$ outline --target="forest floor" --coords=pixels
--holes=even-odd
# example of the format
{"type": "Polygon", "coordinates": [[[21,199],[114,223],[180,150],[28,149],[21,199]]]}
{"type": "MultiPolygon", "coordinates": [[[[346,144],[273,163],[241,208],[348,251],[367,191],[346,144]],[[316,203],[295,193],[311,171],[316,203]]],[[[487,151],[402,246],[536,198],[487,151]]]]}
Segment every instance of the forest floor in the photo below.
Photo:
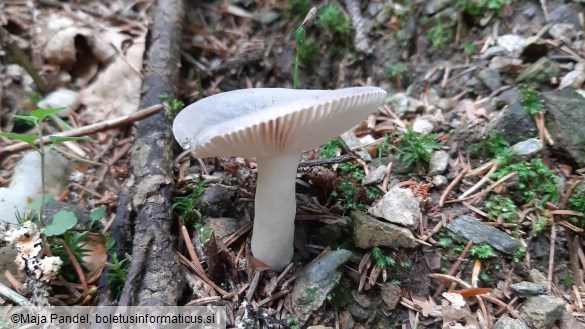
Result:
{"type": "MultiPolygon", "coordinates": [[[[154,201],[168,206],[169,245],[157,245],[159,236],[143,242],[147,249],[168,248],[176,263],[170,278],[182,283],[169,286],[176,305],[226,305],[228,328],[585,328],[583,238],[585,203],[585,92],[585,3],[578,1],[435,0],[423,1],[342,0],[333,1],[213,0],[185,4],[182,34],[168,37],[179,41],[180,49],[160,49],[160,54],[178,57],[179,77],[169,93],[159,95],[162,106],[149,109],[171,120],[184,105],[224,91],[248,88],[293,86],[295,55],[299,61],[299,89],[333,89],[356,86],[379,86],[389,94],[383,107],[336,140],[303,153],[297,176],[297,208],[294,261],[279,274],[258,263],[250,254],[256,173],[256,160],[228,157],[197,159],[173,146],[172,183],[162,178],[155,185],[172,187],[171,199],[154,201]],[[313,22],[302,22],[312,6],[318,9],[313,22]],[[301,43],[293,34],[302,23],[305,34],[301,43]]],[[[32,135],[76,131],[68,136],[90,136],[82,140],[55,142],[55,148],[68,159],[66,167],[57,170],[59,159],[48,165],[57,177],[46,189],[56,197],[45,206],[45,219],[70,211],[75,219],[65,224],[58,216],[45,227],[50,253],[64,260],[61,274],[51,281],[48,302],[54,305],[114,305],[119,297],[127,304],[141,305],[141,262],[158,262],[132,237],[138,231],[136,198],[147,198],[133,164],[142,160],[136,142],[141,118],[133,117],[144,105],[148,72],[157,72],[152,60],[153,11],[164,7],[165,1],[111,1],[106,4],[91,1],[7,0],[0,5],[0,131],[32,135]],[[68,108],[35,125],[14,115],[31,115],[36,108],[68,108]],[[103,126],[120,117],[121,123],[103,126]]],[[[15,170],[26,149],[26,138],[4,134],[0,141],[0,197],[16,192],[15,170]]],[[[34,302],[28,281],[39,279],[8,266],[2,283],[34,302]]],[[[160,122],[161,136],[170,136],[170,125],[160,122]]]]}

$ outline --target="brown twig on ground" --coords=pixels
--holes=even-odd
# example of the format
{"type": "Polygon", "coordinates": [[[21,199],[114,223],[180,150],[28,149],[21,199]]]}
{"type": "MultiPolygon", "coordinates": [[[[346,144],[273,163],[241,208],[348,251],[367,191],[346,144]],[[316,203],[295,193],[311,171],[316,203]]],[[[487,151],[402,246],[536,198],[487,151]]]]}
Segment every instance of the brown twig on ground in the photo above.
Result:
{"type": "Polygon", "coordinates": [[[197,267],[190,261],[184,256],[178,252],[176,252],[176,253],[179,258],[180,262],[188,268],[193,272],[203,281],[211,287],[219,294],[223,297],[224,296],[228,295],[229,293],[218,286],[205,275],[205,273],[201,273],[197,267]]]}
{"type": "Polygon", "coordinates": [[[65,242],[64,240],[60,239],[59,240],[59,241],[63,247],[67,254],[77,274],[82,285],[83,289],[83,290],[86,294],[88,290],[88,286],[86,278],[82,268],[73,252],[65,242]]]}
{"type": "Polygon", "coordinates": [[[470,168],[466,167],[457,175],[447,187],[442,194],[438,205],[440,209],[442,206],[443,208],[443,205],[447,196],[465,175],[468,171],[469,169],[470,168]]]}
{"type": "MultiPolygon", "coordinates": [[[[85,136],[104,131],[121,127],[128,124],[141,120],[153,115],[160,111],[164,107],[160,104],[157,104],[138,111],[132,114],[113,119],[74,129],[52,135],[51,136],[58,137],[78,137],[85,136]]],[[[8,146],[0,150],[0,156],[4,156],[8,154],[25,150],[31,147],[28,143],[20,142],[8,146]]],[[[46,144],[50,142],[50,136],[43,137],[43,143],[46,144]]]]}
{"type": "Polygon", "coordinates": [[[470,196],[471,200],[470,198],[469,204],[473,205],[474,203],[478,202],[481,198],[494,189],[503,183],[507,180],[518,174],[518,172],[514,171],[513,171],[501,178],[497,181],[493,183],[487,188],[481,191],[474,195],[470,196]]]}
{"type": "Polygon", "coordinates": [[[134,253],[132,256],[132,260],[126,277],[126,281],[117,306],[130,306],[132,301],[132,292],[136,284],[137,279],[141,273],[143,264],[147,256],[151,249],[149,248],[150,244],[153,239],[152,235],[146,235],[143,240],[141,244],[140,248],[134,248],[134,253]]]}
{"type": "MultiPolygon", "coordinates": [[[[473,241],[468,241],[468,242],[455,263],[453,265],[448,273],[449,276],[454,276],[461,265],[464,259],[469,251],[473,245],[473,241]]],[[[442,282],[437,289],[434,295],[434,298],[437,298],[445,287],[446,286],[445,282],[442,282]]]]}
{"type": "Polygon", "coordinates": [[[553,276],[554,272],[554,264],[555,250],[556,236],[557,234],[556,225],[553,220],[553,222],[551,226],[550,247],[549,256],[549,262],[547,278],[547,289],[548,293],[551,293],[553,276]]]}
{"type": "Polygon", "coordinates": [[[205,272],[199,261],[199,258],[198,258],[193,246],[192,242],[186,227],[183,225],[181,228],[182,233],[185,245],[189,254],[194,265],[200,272],[204,274],[205,272]]]}
{"type": "Polygon", "coordinates": [[[491,175],[497,170],[497,166],[494,162],[494,164],[490,169],[488,173],[478,182],[473,186],[462,194],[462,195],[458,197],[458,200],[461,200],[467,197],[478,189],[489,180],[491,175]]]}

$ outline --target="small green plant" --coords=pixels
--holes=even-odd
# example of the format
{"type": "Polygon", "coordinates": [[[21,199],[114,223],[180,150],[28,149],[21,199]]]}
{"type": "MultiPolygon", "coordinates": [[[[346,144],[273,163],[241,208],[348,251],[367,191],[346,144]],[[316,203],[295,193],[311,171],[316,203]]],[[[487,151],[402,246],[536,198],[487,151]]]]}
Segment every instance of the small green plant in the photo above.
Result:
{"type": "Polygon", "coordinates": [[[474,43],[470,41],[467,41],[463,46],[464,53],[465,53],[467,57],[471,57],[472,55],[476,54],[476,48],[474,43]]]}
{"type": "Polygon", "coordinates": [[[337,156],[338,151],[344,148],[341,142],[337,139],[334,139],[320,147],[319,152],[319,157],[324,158],[331,158],[337,156]]]}
{"type": "Polygon", "coordinates": [[[469,255],[476,258],[484,260],[490,258],[495,257],[495,253],[493,249],[490,245],[484,244],[480,245],[476,245],[471,247],[469,251],[469,255]]]}
{"type": "MultiPolygon", "coordinates": [[[[71,259],[63,244],[65,244],[72,253],[79,264],[84,267],[83,257],[84,257],[91,251],[84,248],[87,244],[86,240],[89,233],[88,231],[79,232],[67,231],[62,235],[62,239],[57,238],[51,239],[50,248],[52,254],[59,257],[63,262],[63,267],[71,265],[72,263],[71,259]]],[[[74,280],[75,278],[70,272],[70,274],[65,273],[66,276],[69,275],[68,280],[74,280]]]]}
{"type": "Polygon", "coordinates": [[[525,86],[521,88],[521,104],[524,110],[528,115],[533,116],[538,113],[544,111],[544,105],[541,96],[540,92],[534,88],[530,86],[525,86]]]}
{"type": "Polygon", "coordinates": [[[565,287],[570,288],[572,288],[574,284],[575,281],[570,271],[566,268],[565,268],[563,272],[562,282],[565,287]]]}
{"type": "Polygon", "coordinates": [[[403,73],[407,72],[408,68],[404,63],[387,63],[386,66],[386,71],[388,74],[390,78],[395,79],[400,77],[403,73]]]}
{"type": "Polygon", "coordinates": [[[532,159],[534,160],[511,164],[506,166],[499,170],[493,175],[495,179],[499,179],[513,171],[518,172],[518,184],[515,186],[521,194],[523,202],[528,203],[535,199],[539,199],[541,203],[549,201],[556,203],[559,199],[559,195],[557,188],[558,177],[547,168],[544,165],[541,159],[532,159]]]}
{"type": "Polygon", "coordinates": [[[191,225],[198,229],[202,227],[201,218],[202,220],[202,215],[196,207],[200,202],[202,197],[205,192],[206,185],[205,182],[200,181],[193,189],[190,194],[186,196],[178,197],[173,198],[173,203],[171,207],[172,210],[177,212],[183,219],[184,223],[191,225]]]}
{"type": "Polygon", "coordinates": [[[513,201],[509,198],[499,195],[493,195],[485,201],[485,205],[490,219],[495,220],[498,218],[501,218],[505,221],[509,223],[513,223],[517,224],[519,222],[519,218],[516,207],[513,201]]]}
{"type": "Polygon", "coordinates": [[[291,0],[290,2],[289,13],[291,17],[299,16],[303,15],[309,11],[311,7],[311,0],[291,0]]]}
{"type": "Polygon", "coordinates": [[[343,14],[337,6],[333,4],[329,4],[319,9],[319,17],[316,23],[319,28],[330,31],[341,36],[345,36],[349,35],[350,29],[350,22],[348,18],[343,14]]]}
{"type": "Polygon", "coordinates": [[[117,254],[113,252],[112,258],[112,262],[107,264],[107,269],[106,276],[108,284],[112,289],[115,298],[117,301],[120,297],[126,280],[128,269],[127,259],[119,260],[117,254]]]}
{"type": "Polygon", "coordinates": [[[393,266],[397,263],[396,262],[392,257],[385,255],[383,253],[380,248],[376,247],[373,247],[371,253],[372,259],[374,263],[378,268],[383,269],[387,267],[388,266],[393,266]]]}
{"type": "Polygon", "coordinates": [[[434,134],[429,134],[427,135],[415,132],[411,126],[409,126],[406,131],[401,136],[397,150],[399,156],[404,163],[404,165],[409,167],[413,165],[417,167],[426,167],[430,158],[431,152],[440,148],[440,144],[438,143],[434,134]]]}
{"type": "Polygon", "coordinates": [[[471,145],[469,148],[471,155],[479,157],[489,157],[498,156],[503,153],[508,149],[510,145],[505,139],[502,132],[492,130],[477,143],[471,145]]]}
{"type": "Polygon", "coordinates": [[[343,173],[349,174],[353,179],[360,180],[364,177],[365,174],[363,169],[362,166],[358,165],[354,163],[343,163],[338,166],[339,170],[343,173]]]}
{"type": "Polygon", "coordinates": [[[294,90],[298,88],[298,77],[299,63],[301,56],[301,51],[305,42],[306,31],[305,29],[309,27],[313,24],[315,18],[316,12],[316,8],[311,8],[313,9],[309,10],[304,20],[300,26],[293,32],[293,36],[296,42],[296,52],[294,64],[293,86],[294,90]]]}
{"type": "Polygon", "coordinates": [[[454,242],[452,238],[448,236],[444,236],[439,238],[438,243],[442,248],[447,248],[453,245],[454,242]]]}
{"type": "Polygon", "coordinates": [[[480,275],[480,279],[485,282],[489,281],[490,280],[490,276],[486,272],[482,272],[480,275]]]}
{"type": "MultiPolygon", "coordinates": [[[[32,111],[30,115],[15,115],[14,118],[26,121],[32,123],[36,127],[37,135],[24,134],[4,132],[0,132],[0,136],[24,142],[30,145],[40,156],[41,161],[40,165],[41,175],[41,198],[38,213],[39,223],[43,226],[43,215],[45,203],[45,192],[46,188],[45,183],[45,160],[46,154],[59,144],[68,141],[74,141],[84,139],[83,137],[72,137],[48,136],[51,144],[47,147],[42,143],[35,144],[43,139],[42,121],[46,118],[64,109],[62,108],[53,108],[51,109],[39,109],[32,111]]],[[[59,225],[59,217],[56,221],[54,218],[54,225],[59,225]]]]}
{"type": "MultiPolygon", "coordinates": [[[[585,195],[575,195],[570,198],[568,202],[569,208],[571,210],[580,212],[584,214],[585,214],[585,195]]],[[[577,226],[581,228],[585,228],[585,216],[579,216],[581,217],[573,216],[569,218],[570,222],[577,226]]]]}
{"type": "Polygon", "coordinates": [[[429,40],[434,48],[441,49],[445,47],[447,43],[451,41],[453,37],[453,31],[452,26],[442,23],[439,17],[436,15],[436,24],[427,31],[427,36],[429,40]]]}
{"type": "Polygon", "coordinates": [[[363,208],[363,205],[361,203],[354,201],[357,199],[356,192],[357,189],[355,184],[352,182],[343,182],[330,194],[334,198],[341,198],[345,199],[345,209],[349,211],[363,208]]]}
{"type": "Polygon", "coordinates": [[[533,229],[534,234],[538,235],[539,234],[548,226],[549,222],[550,221],[546,218],[541,218],[536,221],[536,222],[533,229]]]}
{"type": "Polygon", "coordinates": [[[471,16],[478,16],[483,15],[487,11],[496,12],[494,13],[499,14],[504,6],[511,3],[511,0],[459,0],[456,5],[456,7],[461,9],[465,13],[471,16]]]}
{"type": "Polygon", "coordinates": [[[300,61],[311,63],[318,61],[319,57],[319,46],[316,39],[312,37],[308,38],[299,46],[298,53],[300,61]]]}
{"type": "Polygon", "coordinates": [[[175,115],[186,106],[185,105],[182,101],[172,98],[168,95],[167,94],[163,94],[159,96],[159,100],[164,104],[168,106],[170,110],[172,115],[175,115]]]}

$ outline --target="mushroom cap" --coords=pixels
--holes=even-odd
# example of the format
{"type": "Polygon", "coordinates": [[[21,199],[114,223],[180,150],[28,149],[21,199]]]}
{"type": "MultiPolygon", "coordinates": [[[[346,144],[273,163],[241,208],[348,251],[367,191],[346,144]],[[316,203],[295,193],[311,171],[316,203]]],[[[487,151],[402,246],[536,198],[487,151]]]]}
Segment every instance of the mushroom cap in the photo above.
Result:
{"type": "Polygon", "coordinates": [[[210,157],[226,155],[244,157],[266,157],[295,152],[300,152],[323,144],[354,126],[359,120],[376,111],[383,103],[386,97],[386,91],[376,87],[354,87],[334,90],[301,90],[277,88],[260,88],[236,90],[211,96],[189,105],[176,116],[173,125],[173,132],[176,139],[184,149],[191,149],[196,157],[210,157]]]}

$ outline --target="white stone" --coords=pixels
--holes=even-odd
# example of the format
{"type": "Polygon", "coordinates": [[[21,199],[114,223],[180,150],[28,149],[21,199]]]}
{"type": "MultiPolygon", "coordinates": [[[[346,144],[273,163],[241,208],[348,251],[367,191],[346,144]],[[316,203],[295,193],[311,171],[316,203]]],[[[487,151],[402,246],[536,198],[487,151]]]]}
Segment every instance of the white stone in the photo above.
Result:
{"type": "Polygon", "coordinates": [[[368,210],[368,213],[374,216],[383,218],[389,222],[402,225],[411,229],[416,229],[419,224],[419,220],[421,213],[419,205],[411,190],[407,189],[402,189],[398,187],[394,187],[389,191],[374,205],[368,210]]]}

